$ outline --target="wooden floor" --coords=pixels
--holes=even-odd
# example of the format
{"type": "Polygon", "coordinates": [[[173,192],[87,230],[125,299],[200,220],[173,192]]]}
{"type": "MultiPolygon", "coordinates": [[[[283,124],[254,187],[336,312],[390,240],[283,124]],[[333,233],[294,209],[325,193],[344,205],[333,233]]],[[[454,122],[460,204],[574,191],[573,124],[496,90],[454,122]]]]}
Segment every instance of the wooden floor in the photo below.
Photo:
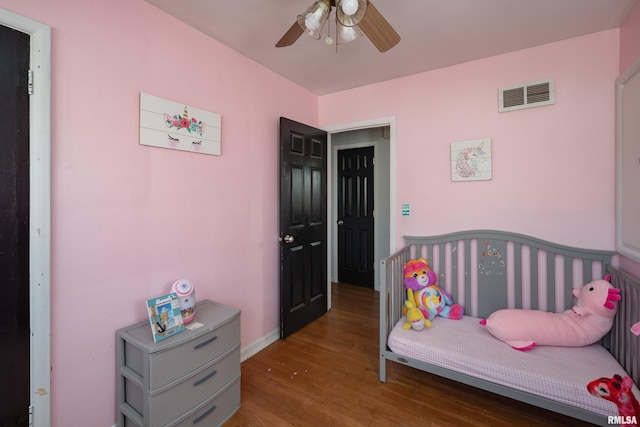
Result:
{"type": "Polygon", "coordinates": [[[378,320],[378,293],[369,289],[343,284],[332,284],[332,309],[316,321],[284,340],[277,341],[241,364],[241,408],[224,426],[392,426],[458,427],[463,426],[586,426],[584,422],[569,418],[401,365],[387,361],[387,383],[381,383],[378,378],[379,351],[378,320]]]}

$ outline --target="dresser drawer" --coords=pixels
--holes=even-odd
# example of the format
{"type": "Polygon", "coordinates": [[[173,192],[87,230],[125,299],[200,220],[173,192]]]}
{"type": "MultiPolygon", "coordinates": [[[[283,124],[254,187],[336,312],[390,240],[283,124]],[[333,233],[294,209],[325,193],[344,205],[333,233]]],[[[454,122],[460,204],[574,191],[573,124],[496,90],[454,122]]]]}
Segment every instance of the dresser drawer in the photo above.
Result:
{"type": "Polygon", "coordinates": [[[235,319],[197,338],[170,349],[155,353],[149,355],[149,393],[153,394],[162,391],[162,389],[204,365],[235,346],[239,344],[240,330],[240,320],[238,316],[235,319]]]}
{"type": "Polygon", "coordinates": [[[232,416],[240,407],[240,387],[241,383],[239,378],[220,394],[216,396],[209,401],[197,408],[183,420],[177,420],[177,424],[172,424],[172,426],[179,427],[203,427],[220,426],[232,416]]]}
{"type": "Polygon", "coordinates": [[[174,426],[187,420],[198,421],[197,427],[206,427],[223,424],[240,406],[240,310],[207,300],[197,302],[195,319],[184,331],[162,341],[154,342],[148,320],[119,329],[116,333],[116,358],[117,376],[116,399],[116,423],[118,427],[147,427],[174,426]]]}
{"type": "Polygon", "coordinates": [[[176,414],[183,414],[216,394],[240,375],[240,347],[238,344],[235,349],[211,366],[202,369],[177,385],[164,392],[149,398],[149,426],[155,426],[162,425],[176,418],[176,414]]]}

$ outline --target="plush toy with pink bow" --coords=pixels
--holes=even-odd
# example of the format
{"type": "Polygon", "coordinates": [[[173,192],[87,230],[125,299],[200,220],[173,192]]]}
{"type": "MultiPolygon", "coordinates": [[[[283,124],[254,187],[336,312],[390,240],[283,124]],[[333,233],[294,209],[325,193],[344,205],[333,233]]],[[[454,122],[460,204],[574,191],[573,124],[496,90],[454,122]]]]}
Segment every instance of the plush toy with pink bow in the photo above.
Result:
{"type": "Polygon", "coordinates": [[[596,280],[586,284],[582,288],[573,290],[573,295],[578,298],[576,304],[570,309],[562,313],[553,313],[540,310],[512,309],[505,309],[494,312],[486,319],[480,321],[493,336],[501,340],[515,349],[523,351],[530,350],[537,345],[562,346],[585,346],[597,342],[611,329],[617,309],[616,302],[621,300],[620,291],[609,282],[611,276],[607,276],[604,280],[596,280]]]}

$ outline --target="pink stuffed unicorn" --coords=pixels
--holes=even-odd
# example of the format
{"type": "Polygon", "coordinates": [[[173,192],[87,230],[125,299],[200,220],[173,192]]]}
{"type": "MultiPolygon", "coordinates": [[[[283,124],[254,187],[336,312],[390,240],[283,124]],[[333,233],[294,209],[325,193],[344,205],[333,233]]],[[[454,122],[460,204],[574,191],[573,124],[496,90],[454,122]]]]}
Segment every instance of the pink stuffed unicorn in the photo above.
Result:
{"type": "Polygon", "coordinates": [[[578,298],[573,308],[561,313],[554,313],[538,310],[514,309],[505,309],[494,312],[486,319],[480,321],[493,336],[503,341],[514,349],[524,351],[530,350],[537,345],[564,346],[584,346],[594,343],[599,340],[611,329],[617,307],[613,302],[621,300],[620,290],[613,287],[608,281],[611,276],[607,276],[605,280],[596,280],[586,284],[580,289],[573,289],[573,295],[578,298]]]}

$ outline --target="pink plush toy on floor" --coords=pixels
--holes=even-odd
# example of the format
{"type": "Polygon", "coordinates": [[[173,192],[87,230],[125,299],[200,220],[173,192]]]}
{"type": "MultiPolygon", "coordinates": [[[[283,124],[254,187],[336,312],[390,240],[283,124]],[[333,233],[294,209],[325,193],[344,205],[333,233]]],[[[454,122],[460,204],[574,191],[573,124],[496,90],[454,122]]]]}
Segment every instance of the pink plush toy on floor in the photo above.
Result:
{"type": "Polygon", "coordinates": [[[621,300],[620,290],[613,287],[609,281],[610,276],[606,276],[606,280],[596,280],[586,284],[580,289],[573,289],[573,295],[578,298],[573,308],[561,313],[553,313],[540,310],[512,309],[499,310],[493,313],[486,319],[480,321],[493,336],[503,341],[515,349],[523,351],[531,350],[537,345],[564,346],[585,346],[597,342],[611,329],[617,306],[613,303],[621,300]]]}
{"type": "Polygon", "coordinates": [[[637,420],[637,417],[640,417],[640,404],[632,392],[633,382],[631,378],[627,376],[622,377],[616,373],[612,378],[601,378],[590,382],[587,386],[588,391],[593,395],[612,402],[616,405],[620,416],[627,417],[631,420],[637,420]]]}

